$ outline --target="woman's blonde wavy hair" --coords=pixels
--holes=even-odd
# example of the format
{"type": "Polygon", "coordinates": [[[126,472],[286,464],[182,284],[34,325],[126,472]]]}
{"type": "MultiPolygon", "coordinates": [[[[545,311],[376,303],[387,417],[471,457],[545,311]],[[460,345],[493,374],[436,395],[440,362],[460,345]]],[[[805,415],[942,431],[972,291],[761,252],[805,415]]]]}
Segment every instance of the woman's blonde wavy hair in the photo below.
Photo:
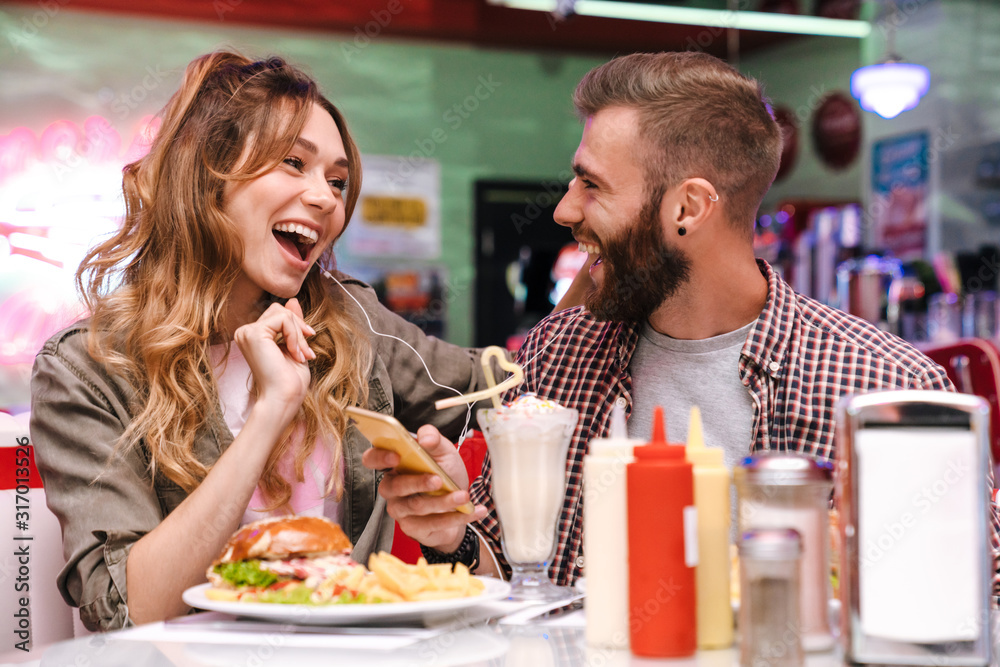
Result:
{"type": "MultiPolygon", "coordinates": [[[[256,62],[236,53],[218,52],[199,57],[186,68],[181,86],[160,113],[161,125],[148,155],[124,167],[123,185],[126,213],[120,231],[88,252],[75,278],[93,319],[88,342],[90,354],[137,388],[133,419],[118,444],[120,449],[146,447],[152,477],[160,473],[190,493],[209,472],[194,454],[194,438],[220,403],[209,354],[211,340],[225,333],[226,302],[241,268],[243,246],[234,224],[224,211],[223,197],[226,184],[254,179],[278,165],[289,153],[315,102],[330,113],[338,127],[347,153],[350,180],[345,197],[345,221],[350,221],[361,186],[361,157],[339,110],[320,94],[314,81],[277,57],[256,62]]],[[[365,331],[348,314],[343,294],[328,292],[320,271],[313,268],[297,295],[308,323],[317,331],[309,343],[318,356],[309,363],[312,381],[296,421],[273,450],[259,482],[270,510],[288,505],[292,485],[279,474],[277,462],[291,445],[294,429],[301,428],[304,446],[295,455],[295,475],[303,480],[304,464],[319,441],[332,446],[329,493],[341,494],[342,439],[348,422],[343,407],[365,402],[372,352],[365,331]]],[[[332,264],[332,250],[320,262],[332,264]]]]}

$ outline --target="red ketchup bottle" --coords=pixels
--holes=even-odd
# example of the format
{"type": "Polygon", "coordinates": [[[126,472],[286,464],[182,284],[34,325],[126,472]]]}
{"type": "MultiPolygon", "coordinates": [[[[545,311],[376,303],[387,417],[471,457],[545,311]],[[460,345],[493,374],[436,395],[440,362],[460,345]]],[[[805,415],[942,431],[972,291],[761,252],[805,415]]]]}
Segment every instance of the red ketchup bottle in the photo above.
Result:
{"type": "Polygon", "coordinates": [[[679,657],[695,654],[697,639],[695,573],[697,562],[697,520],[694,503],[693,466],[685,459],[685,446],[666,443],[662,408],[657,406],[654,411],[652,440],[648,444],[634,448],[635,461],[627,465],[630,639],[631,652],[637,656],[660,657],[679,657]]]}

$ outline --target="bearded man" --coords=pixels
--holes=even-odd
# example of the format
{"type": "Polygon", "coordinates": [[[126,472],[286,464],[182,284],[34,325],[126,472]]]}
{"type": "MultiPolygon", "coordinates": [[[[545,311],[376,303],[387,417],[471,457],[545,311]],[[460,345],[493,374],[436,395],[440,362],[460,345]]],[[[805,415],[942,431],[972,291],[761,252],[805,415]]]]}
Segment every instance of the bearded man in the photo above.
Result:
{"type": "MultiPolygon", "coordinates": [[[[629,54],[590,71],[575,90],[574,103],[585,128],[573,161],[574,178],[555,212],[555,222],[570,227],[581,248],[592,256],[585,305],[552,314],[531,331],[517,356],[526,378],[517,392],[534,392],[580,413],[567,462],[568,483],[558,525],[560,538],[549,574],[557,584],[568,585],[584,574],[582,465],[590,440],[608,435],[613,405],[626,409],[630,435],[648,439],[654,406],[664,406],[671,441],[684,441],[690,407],[698,404],[705,419],[705,441],[723,447],[730,468],[750,453],[765,450],[795,451],[824,461],[834,458],[835,404],[844,394],[882,389],[953,389],[943,369],[902,341],[861,320],[794,293],[767,263],[753,257],[753,228],[757,211],[778,170],[782,136],[757,83],[711,55],[691,53],[629,54]]],[[[476,520],[501,569],[507,569],[500,547],[500,527],[492,501],[489,457],[479,478],[465,491],[439,497],[423,495],[439,483],[429,476],[386,474],[379,490],[402,529],[423,544],[431,557],[473,563],[481,559],[480,574],[491,569],[492,558],[477,559],[479,543],[465,523],[476,520]],[[469,496],[478,506],[472,517],[451,511],[469,496]]],[[[454,466],[455,450],[428,426],[419,432],[420,442],[444,465],[454,466]]],[[[369,450],[364,463],[374,468],[393,467],[393,456],[369,450]]]]}

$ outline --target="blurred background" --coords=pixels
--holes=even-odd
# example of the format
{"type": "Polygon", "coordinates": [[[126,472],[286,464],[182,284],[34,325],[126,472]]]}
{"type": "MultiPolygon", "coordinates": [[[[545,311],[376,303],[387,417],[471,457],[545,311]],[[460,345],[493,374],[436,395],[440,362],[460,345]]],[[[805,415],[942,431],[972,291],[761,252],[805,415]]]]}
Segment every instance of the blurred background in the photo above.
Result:
{"type": "Polygon", "coordinates": [[[177,87],[183,67],[198,54],[231,47],[253,56],[281,55],[310,72],[344,113],[364,155],[365,185],[355,218],[337,248],[338,266],[374,284],[384,302],[431,333],[462,345],[517,345],[526,330],[549,312],[582,261],[567,230],[553,223],[552,212],[571,177],[569,165],[582,131],[569,99],[583,73],[616,55],[635,51],[700,50],[717,55],[762,81],[786,136],[782,169],[758,216],[757,250],[801,292],[861,315],[920,344],[996,335],[1000,229],[1000,3],[984,0],[740,0],[653,2],[542,0],[298,0],[278,3],[261,0],[44,0],[0,3],[0,410],[16,414],[28,408],[27,380],[34,354],[51,333],[81,315],[72,276],[85,250],[119,223],[121,166],[142,155],[157,126],[155,114],[177,87]],[[870,71],[851,80],[856,71],[888,61],[921,66],[920,71],[870,71]]]}

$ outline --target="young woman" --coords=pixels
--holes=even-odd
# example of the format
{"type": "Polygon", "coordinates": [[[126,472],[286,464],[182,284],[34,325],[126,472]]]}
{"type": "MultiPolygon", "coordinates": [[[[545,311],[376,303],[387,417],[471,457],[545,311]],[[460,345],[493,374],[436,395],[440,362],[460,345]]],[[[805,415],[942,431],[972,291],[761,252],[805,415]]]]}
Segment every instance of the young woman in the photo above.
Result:
{"type": "MultiPolygon", "coordinates": [[[[321,514],[339,522],[355,545],[354,558],[365,563],[370,552],[390,549],[393,525],[377,492],[378,475],[360,464],[362,452],[370,446],[349,424],[343,408],[353,404],[396,415],[411,431],[428,422],[454,438],[464,425],[465,409],[436,412],[434,399],[483,387],[474,354],[431,338],[379,306],[371,288],[332,270],[331,246],[348,224],[362,182],[359,154],[340,112],[319,93],[313,81],[278,58],[255,62],[234,53],[212,53],[190,63],[180,88],[161,112],[161,126],[148,155],[124,168],[125,217],[120,232],[90,251],[76,277],[91,316],[51,338],[37,357],[32,379],[31,434],[49,505],[61,521],[67,563],[57,582],[90,629],[111,629],[185,613],[181,592],[204,581],[206,568],[241,523],[273,513],[321,514]]],[[[465,469],[447,470],[465,488],[465,469]]]]}

